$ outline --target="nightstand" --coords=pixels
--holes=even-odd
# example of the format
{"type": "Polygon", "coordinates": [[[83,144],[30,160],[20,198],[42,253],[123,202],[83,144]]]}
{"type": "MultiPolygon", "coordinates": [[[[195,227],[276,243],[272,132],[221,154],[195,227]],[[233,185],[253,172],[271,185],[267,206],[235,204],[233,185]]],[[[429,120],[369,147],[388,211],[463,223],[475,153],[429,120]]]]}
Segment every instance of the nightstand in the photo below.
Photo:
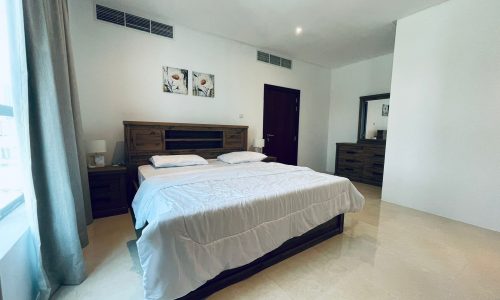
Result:
{"type": "Polygon", "coordinates": [[[277,158],[273,156],[269,156],[265,158],[261,161],[264,162],[277,162],[277,158]]]}
{"type": "Polygon", "coordinates": [[[127,168],[123,166],[108,166],[104,167],[88,168],[88,174],[93,218],[97,218],[127,213],[128,209],[126,184],[127,176],[127,168]]]}

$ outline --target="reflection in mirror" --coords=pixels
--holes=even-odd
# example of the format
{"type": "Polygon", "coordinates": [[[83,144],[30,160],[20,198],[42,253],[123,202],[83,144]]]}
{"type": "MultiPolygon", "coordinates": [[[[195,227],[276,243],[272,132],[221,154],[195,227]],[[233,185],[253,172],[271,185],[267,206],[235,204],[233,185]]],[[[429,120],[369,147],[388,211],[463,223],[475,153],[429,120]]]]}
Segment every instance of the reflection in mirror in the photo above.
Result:
{"type": "Polygon", "coordinates": [[[387,135],[387,128],[389,111],[390,101],[390,93],[382,93],[384,94],[369,95],[360,97],[359,123],[358,128],[358,143],[379,143],[381,144],[385,143],[387,135]]]}
{"type": "Polygon", "coordinates": [[[371,140],[385,140],[387,132],[387,126],[389,110],[390,98],[377,100],[367,101],[366,121],[365,134],[364,138],[371,140]]]}

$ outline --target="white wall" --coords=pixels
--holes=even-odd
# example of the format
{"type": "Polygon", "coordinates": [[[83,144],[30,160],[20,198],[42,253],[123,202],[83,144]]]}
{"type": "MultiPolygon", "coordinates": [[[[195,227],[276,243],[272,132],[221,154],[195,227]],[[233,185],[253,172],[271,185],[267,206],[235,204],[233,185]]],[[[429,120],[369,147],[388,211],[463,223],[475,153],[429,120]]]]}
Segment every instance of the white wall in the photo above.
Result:
{"type": "Polygon", "coordinates": [[[383,191],[383,200],[399,204],[494,230],[500,231],[500,137],[498,130],[500,123],[500,0],[453,0],[398,21],[394,59],[394,66],[383,191]]]}
{"type": "Polygon", "coordinates": [[[359,107],[359,97],[363,96],[390,92],[392,67],[392,54],[386,55],[363,61],[336,69],[331,70],[331,95],[329,125],[328,142],[328,157],[327,170],[334,173],[335,167],[336,143],[345,142],[357,142],[359,107]]]}
{"type": "Polygon", "coordinates": [[[108,163],[111,156],[115,142],[123,140],[123,120],[154,121],[249,125],[249,146],[254,138],[262,136],[263,104],[263,87],[265,83],[293,88],[301,90],[301,95],[298,162],[324,172],[326,164],[330,83],[330,70],[295,60],[291,70],[256,61],[256,48],[175,25],[175,39],[170,39],[95,20],[92,0],[70,0],[70,23],[83,125],[86,139],[106,139],[108,146],[108,163]],[[162,66],[182,67],[191,71],[207,72],[215,75],[215,99],[191,96],[170,94],[162,92],[162,66]],[[240,119],[238,114],[243,114],[244,118],[240,119]]]}

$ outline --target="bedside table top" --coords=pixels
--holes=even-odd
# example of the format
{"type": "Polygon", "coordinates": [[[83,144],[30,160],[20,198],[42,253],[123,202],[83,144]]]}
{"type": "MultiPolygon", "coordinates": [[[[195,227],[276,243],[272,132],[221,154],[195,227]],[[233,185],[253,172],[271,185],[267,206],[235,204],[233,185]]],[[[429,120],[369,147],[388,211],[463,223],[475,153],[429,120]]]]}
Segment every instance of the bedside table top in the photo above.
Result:
{"type": "Polygon", "coordinates": [[[120,173],[128,171],[126,166],[104,166],[106,167],[102,167],[88,168],[88,172],[89,174],[106,173],[120,173]]]}

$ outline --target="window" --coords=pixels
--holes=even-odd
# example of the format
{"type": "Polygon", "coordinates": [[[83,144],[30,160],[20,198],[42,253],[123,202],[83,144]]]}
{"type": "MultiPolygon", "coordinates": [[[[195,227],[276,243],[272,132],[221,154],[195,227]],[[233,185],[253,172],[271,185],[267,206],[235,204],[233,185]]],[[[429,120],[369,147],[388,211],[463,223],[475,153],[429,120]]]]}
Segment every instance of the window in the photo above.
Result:
{"type": "Polygon", "coordinates": [[[17,29],[9,12],[13,8],[7,3],[10,1],[1,1],[0,4],[0,116],[0,220],[23,202],[23,179],[18,138],[16,130],[16,122],[13,103],[22,99],[15,99],[19,93],[14,90],[20,88],[19,75],[21,66],[17,63],[19,60],[19,49],[16,43],[17,39],[17,29]]]}

